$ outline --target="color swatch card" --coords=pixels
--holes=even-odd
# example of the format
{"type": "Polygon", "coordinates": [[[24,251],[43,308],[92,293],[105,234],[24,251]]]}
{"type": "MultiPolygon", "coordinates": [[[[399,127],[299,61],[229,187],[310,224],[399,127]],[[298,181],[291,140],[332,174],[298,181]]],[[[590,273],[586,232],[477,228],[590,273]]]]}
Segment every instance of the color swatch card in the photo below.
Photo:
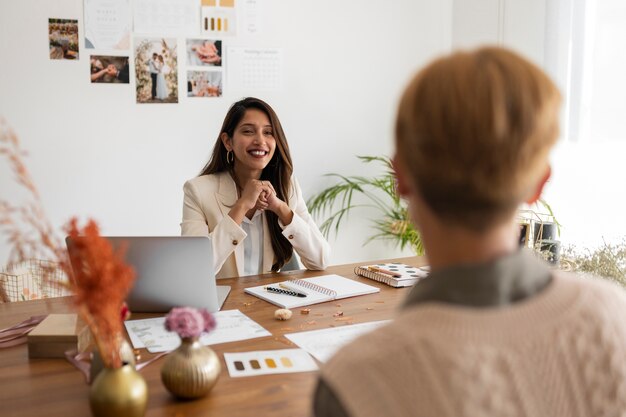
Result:
{"type": "Polygon", "coordinates": [[[379,292],[379,288],[364,284],[357,281],[333,274],[310,278],[290,280],[278,283],[246,288],[243,290],[247,293],[284,308],[290,309],[328,301],[379,292]]]}
{"type": "Polygon", "coordinates": [[[317,365],[311,356],[305,351],[301,349],[284,349],[282,350],[258,351],[235,353],[224,353],[224,357],[229,373],[231,377],[239,377],[272,374],[304,372],[309,371],[314,371],[318,369],[317,365]]]}
{"type": "Polygon", "coordinates": [[[219,36],[228,35],[232,36],[236,35],[237,12],[235,6],[235,0],[202,0],[201,16],[202,20],[202,32],[204,35],[219,36]]]}
{"type": "MultiPolygon", "coordinates": [[[[212,332],[201,336],[200,341],[203,345],[210,345],[268,336],[272,334],[238,310],[228,310],[213,313],[216,320],[217,326],[212,332]]],[[[152,353],[170,351],[177,348],[181,343],[178,335],[174,332],[167,331],[164,326],[165,317],[137,320],[129,320],[124,322],[134,348],[147,348],[152,353]]]]}

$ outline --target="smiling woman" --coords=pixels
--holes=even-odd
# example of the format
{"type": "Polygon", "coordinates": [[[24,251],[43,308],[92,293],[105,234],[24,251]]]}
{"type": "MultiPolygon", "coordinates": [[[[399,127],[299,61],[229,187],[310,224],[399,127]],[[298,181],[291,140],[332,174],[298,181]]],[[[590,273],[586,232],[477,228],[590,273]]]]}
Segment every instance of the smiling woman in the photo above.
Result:
{"type": "Polygon", "coordinates": [[[325,269],[331,249],[308,212],[298,183],[293,175],[293,167],[287,141],[278,117],[268,104],[257,98],[246,98],[232,105],[225,118],[210,159],[199,176],[184,183],[183,219],[181,225],[182,235],[199,236],[211,236],[213,245],[213,263],[218,278],[251,275],[279,270],[292,259],[295,250],[307,269],[325,269]]]}

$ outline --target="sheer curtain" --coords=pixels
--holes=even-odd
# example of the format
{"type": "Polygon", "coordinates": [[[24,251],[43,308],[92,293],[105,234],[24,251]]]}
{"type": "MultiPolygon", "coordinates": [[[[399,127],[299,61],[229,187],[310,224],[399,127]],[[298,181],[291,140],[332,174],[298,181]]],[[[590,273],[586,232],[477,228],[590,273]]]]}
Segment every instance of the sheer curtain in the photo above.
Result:
{"type": "Polygon", "coordinates": [[[626,105],[624,99],[626,92],[626,0],[546,0],[545,67],[559,85],[564,94],[563,116],[562,121],[563,137],[573,142],[626,142],[626,105]]]}

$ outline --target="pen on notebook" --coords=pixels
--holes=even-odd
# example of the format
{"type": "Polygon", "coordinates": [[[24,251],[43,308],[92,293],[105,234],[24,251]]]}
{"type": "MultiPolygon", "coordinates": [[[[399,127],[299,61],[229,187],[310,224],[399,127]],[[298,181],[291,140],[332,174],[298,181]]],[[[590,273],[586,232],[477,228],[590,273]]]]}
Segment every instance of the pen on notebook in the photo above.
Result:
{"type": "Polygon", "coordinates": [[[305,291],[298,288],[296,288],[288,284],[283,282],[284,283],[279,283],[279,286],[284,289],[287,290],[297,293],[304,294],[302,295],[307,296],[307,294],[305,291]]]}
{"type": "Polygon", "coordinates": [[[377,272],[394,277],[399,278],[401,277],[401,275],[395,272],[394,272],[380,268],[374,266],[370,266],[367,268],[371,271],[377,272]]]}
{"type": "Polygon", "coordinates": [[[265,290],[276,293],[288,295],[298,297],[305,297],[308,295],[299,292],[287,290],[284,289],[267,286],[268,287],[264,287],[265,290]]]}

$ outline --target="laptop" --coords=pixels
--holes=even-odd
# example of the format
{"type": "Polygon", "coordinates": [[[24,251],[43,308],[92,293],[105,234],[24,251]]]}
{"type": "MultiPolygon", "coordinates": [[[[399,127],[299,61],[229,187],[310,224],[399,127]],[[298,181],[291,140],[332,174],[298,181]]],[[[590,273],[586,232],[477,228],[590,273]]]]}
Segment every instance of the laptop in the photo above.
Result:
{"type": "MultiPolygon", "coordinates": [[[[135,269],[136,279],[127,299],[127,303],[131,312],[165,313],[174,307],[186,306],[206,309],[212,313],[220,310],[230,291],[230,286],[217,286],[212,257],[212,244],[209,237],[148,237],[126,236],[105,236],[116,247],[125,241],[127,245],[125,261],[135,269]]],[[[71,255],[72,249],[71,240],[68,236],[66,243],[71,255]]]]}

